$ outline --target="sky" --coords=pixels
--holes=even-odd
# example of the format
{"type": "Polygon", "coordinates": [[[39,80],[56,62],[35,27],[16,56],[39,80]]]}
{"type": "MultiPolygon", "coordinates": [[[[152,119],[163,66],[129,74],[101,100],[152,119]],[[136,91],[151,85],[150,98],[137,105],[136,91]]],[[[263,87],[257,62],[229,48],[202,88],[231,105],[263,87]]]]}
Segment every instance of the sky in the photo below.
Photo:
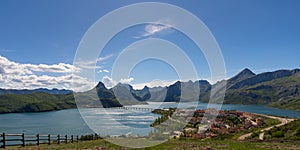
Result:
{"type": "MultiPolygon", "coordinates": [[[[76,91],[92,88],[99,81],[104,82],[107,87],[112,87],[119,82],[132,84],[136,88],[141,88],[145,85],[152,86],[165,86],[181,79],[172,65],[157,59],[147,59],[131,67],[130,74],[114,79],[113,69],[115,63],[127,48],[135,48],[133,43],[153,38],[169,41],[179,47],[193,63],[196,70],[198,79],[205,79],[211,82],[216,82],[211,79],[211,73],[206,59],[201,51],[189,37],[174,28],[172,17],[176,17],[176,15],[157,20],[156,24],[140,24],[124,29],[113,37],[106,45],[95,61],[90,63],[73,64],[80,43],[86,33],[97,20],[114,10],[127,5],[146,1],[129,0],[123,1],[117,1],[92,0],[88,1],[78,0],[47,0],[43,1],[35,0],[20,1],[16,0],[0,0],[0,88],[12,89],[56,88],[63,89],[72,89],[76,91]],[[79,76],[83,69],[89,69],[94,71],[93,80],[87,79],[83,76],[79,76]]],[[[163,0],[161,1],[152,1],[175,5],[188,11],[197,17],[205,24],[217,41],[222,53],[226,69],[226,78],[230,78],[244,68],[248,68],[257,73],[282,69],[290,69],[299,68],[300,44],[300,8],[300,2],[296,0],[280,0],[276,1],[270,0],[230,0],[226,1],[218,0],[195,0],[185,1],[163,0]]],[[[154,49],[153,45],[142,48],[149,51],[154,49]]],[[[121,19],[125,21],[133,19],[129,16],[121,19]]],[[[183,24],[190,24],[186,20],[183,24]]],[[[165,47],[160,47],[162,52],[165,47]]]]}

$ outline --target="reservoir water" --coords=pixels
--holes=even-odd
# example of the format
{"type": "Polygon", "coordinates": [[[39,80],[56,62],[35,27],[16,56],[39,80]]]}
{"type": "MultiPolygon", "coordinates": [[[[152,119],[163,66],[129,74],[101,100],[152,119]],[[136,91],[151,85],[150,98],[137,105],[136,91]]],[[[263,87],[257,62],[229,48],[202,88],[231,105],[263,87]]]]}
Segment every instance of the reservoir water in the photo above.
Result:
{"type": "MultiPolygon", "coordinates": [[[[4,132],[7,133],[20,133],[24,132],[26,134],[56,134],[81,135],[92,134],[94,133],[85,122],[77,109],[66,109],[68,110],[34,113],[20,113],[0,114],[0,133],[4,132]]],[[[159,116],[146,111],[140,111],[117,109],[108,109],[104,110],[95,108],[90,108],[81,110],[88,122],[99,127],[103,136],[107,134],[111,135],[132,134],[147,135],[150,130],[151,132],[150,124],[159,116]],[[111,117],[108,118],[104,113],[108,113],[111,117]],[[108,121],[112,119],[118,122],[117,123],[108,121]],[[131,130],[131,128],[126,128],[126,126],[134,128],[136,130],[131,130]]],[[[285,116],[297,118],[300,118],[300,112],[298,111],[284,110],[255,105],[241,105],[223,104],[221,109],[230,110],[236,110],[269,115],[285,116]]],[[[158,103],[152,102],[147,105],[136,105],[133,107],[154,108],[163,108],[176,107],[178,103],[158,103]]],[[[180,107],[187,108],[197,104],[195,103],[181,103],[180,107]]],[[[199,109],[205,109],[207,105],[206,103],[201,103],[196,107],[199,109]]]]}

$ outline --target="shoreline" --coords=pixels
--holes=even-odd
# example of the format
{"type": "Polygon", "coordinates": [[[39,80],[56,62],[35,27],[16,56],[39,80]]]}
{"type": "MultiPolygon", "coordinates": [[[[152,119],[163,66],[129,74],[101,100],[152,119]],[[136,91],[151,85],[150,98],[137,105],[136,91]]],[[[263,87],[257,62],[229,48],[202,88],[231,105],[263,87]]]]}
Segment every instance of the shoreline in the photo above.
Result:
{"type": "MultiPolygon", "coordinates": [[[[54,109],[53,110],[41,111],[35,111],[17,112],[0,112],[0,115],[5,114],[14,114],[31,113],[39,113],[52,112],[64,110],[73,109],[95,109],[100,107],[92,107],[80,108],[74,107],[72,108],[54,109]]],[[[281,111],[289,111],[297,113],[300,113],[300,111],[295,110],[283,109],[279,108],[271,107],[267,105],[255,105],[251,104],[247,105],[239,104],[213,104],[216,105],[220,105],[225,106],[223,105],[232,106],[238,106],[237,108],[240,108],[248,106],[259,107],[263,107],[271,109],[275,109],[281,111]]],[[[150,103],[157,104],[179,104],[178,102],[149,102],[151,103],[146,102],[149,103],[144,106],[148,106],[152,104],[150,103]]],[[[296,118],[300,118],[300,116],[296,117],[286,116],[282,115],[282,116],[271,114],[263,113],[259,113],[257,114],[270,115],[282,117],[296,118]]],[[[252,113],[256,113],[256,112],[237,109],[235,108],[234,110],[242,111],[252,113]]],[[[136,105],[127,105],[131,107],[137,106],[139,107],[145,105],[143,104],[140,104],[136,105]]],[[[206,103],[200,102],[197,104],[201,104],[197,106],[199,107],[202,104],[208,105],[210,103],[206,103]]],[[[119,108],[117,107],[111,107],[107,108],[104,109],[110,109],[119,108]]],[[[180,104],[182,104],[189,103],[194,103],[192,102],[184,102],[180,104]]],[[[225,109],[221,108],[221,110],[230,110],[232,109],[225,109]]],[[[122,106],[124,107],[128,106],[126,105],[122,106]]],[[[152,109],[156,109],[158,108],[154,108],[152,109]]],[[[201,107],[200,109],[202,109],[201,107]]]]}

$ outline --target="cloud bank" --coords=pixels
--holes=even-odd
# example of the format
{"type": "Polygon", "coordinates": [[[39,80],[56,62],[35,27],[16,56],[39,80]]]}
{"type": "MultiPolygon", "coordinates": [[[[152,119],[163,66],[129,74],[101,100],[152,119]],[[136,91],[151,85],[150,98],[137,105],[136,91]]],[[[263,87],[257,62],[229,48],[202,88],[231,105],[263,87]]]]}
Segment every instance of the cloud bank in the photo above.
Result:
{"type": "Polygon", "coordinates": [[[11,61],[4,57],[0,55],[0,88],[9,89],[27,89],[46,88],[53,89],[51,88],[70,89],[76,91],[80,91],[81,89],[85,89],[92,88],[95,84],[82,77],[71,74],[74,72],[80,72],[80,68],[78,68],[70,64],[61,63],[49,65],[45,64],[24,64],[11,61]]]}

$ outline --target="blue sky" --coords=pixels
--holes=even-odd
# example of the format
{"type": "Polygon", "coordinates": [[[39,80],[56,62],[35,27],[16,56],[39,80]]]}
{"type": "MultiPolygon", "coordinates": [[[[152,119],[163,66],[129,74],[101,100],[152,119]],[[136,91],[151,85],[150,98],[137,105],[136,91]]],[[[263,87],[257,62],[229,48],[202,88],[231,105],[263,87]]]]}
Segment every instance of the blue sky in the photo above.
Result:
{"type": "MultiPolygon", "coordinates": [[[[143,1],[128,0],[124,1],[104,1],[48,0],[44,1],[32,0],[23,1],[11,0],[1,0],[0,5],[0,58],[0,75],[1,88],[35,88],[45,86],[49,88],[70,88],[71,71],[74,57],[80,41],[87,30],[100,18],[111,11],[123,6],[143,1]]],[[[299,10],[300,2],[296,0],[285,1],[261,0],[230,0],[226,1],[216,0],[191,0],[187,2],[181,1],[155,1],[176,5],[189,11],[203,21],[215,37],[222,51],[225,62],[228,77],[232,76],[242,69],[247,67],[257,73],[279,69],[288,69],[299,68],[300,44],[300,29],[299,10]]],[[[135,41],[151,37],[164,39],[177,44],[188,55],[195,65],[200,79],[210,79],[210,73],[205,59],[196,46],[186,37],[181,33],[173,29],[164,29],[145,37],[141,36],[147,32],[147,24],[127,28],[115,36],[105,48],[99,59],[96,70],[96,80],[105,81],[110,85],[120,81],[111,80],[111,71],[113,63],[122,50],[135,41]]],[[[151,85],[166,84],[178,79],[176,72],[166,63],[155,60],[148,60],[137,65],[125,81],[134,84],[149,83],[153,80],[157,82],[151,85]]],[[[75,85],[80,86],[84,85],[84,80],[79,77],[72,77],[82,81],[75,85]]]]}

